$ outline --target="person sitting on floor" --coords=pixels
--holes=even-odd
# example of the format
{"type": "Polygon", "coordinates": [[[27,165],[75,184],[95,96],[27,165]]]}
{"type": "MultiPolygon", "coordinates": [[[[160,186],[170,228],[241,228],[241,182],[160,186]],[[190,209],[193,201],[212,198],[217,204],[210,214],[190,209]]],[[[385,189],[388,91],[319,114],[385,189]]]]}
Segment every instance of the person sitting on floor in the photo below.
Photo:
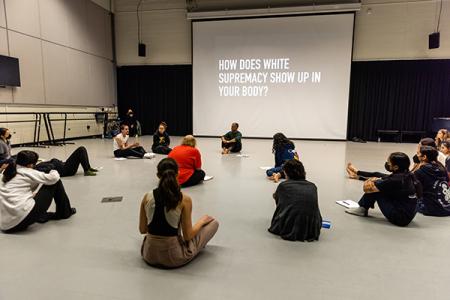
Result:
{"type": "Polygon", "coordinates": [[[52,170],[57,170],[61,177],[65,177],[74,176],[77,172],[80,165],[81,165],[84,171],[84,176],[95,176],[98,170],[91,167],[89,160],[88,152],[84,146],[80,146],[73,152],[65,162],[55,158],[51,159],[52,160],[42,162],[36,165],[35,169],[44,173],[48,173],[52,170]]]}
{"type": "Polygon", "coordinates": [[[435,143],[438,149],[439,150],[442,143],[450,138],[450,134],[447,129],[440,129],[437,133],[435,139],[435,143]]]}
{"type": "Polygon", "coordinates": [[[450,216],[450,191],[448,183],[449,179],[447,171],[441,163],[437,161],[438,151],[430,146],[422,146],[417,154],[420,161],[420,166],[414,173],[415,177],[419,180],[422,185],[422,196],[418,202],[418,212],[428,216],[450,216]]]}
{"type": "Polygon", "coordinates": [[[10,132],[8,128],[0,128],[0,160],[6,160],[11,158],[11,146],[10,142],[11,136],[10,132]]]}
{"type": "Polygon", "coordinates": [[[318,240],[322,226],[322,219],[318,203],[317,187],[312,183],[306,180],[306,174],[303,164],[297,160],[293,159],[286,162],[283,169],[286,179],[287,180],[279,184],[273,196],[276,203],[276,209],[273,216],[269,232],[281,236],[284,240],[299,241],[311,241],[318,240]]]}
{"type": "Polygon", "coordinates": [[[154,133],[153,138],[153,142],[152,149],[153,153],[161,154],[166,155],[170,153],[172,149],[169,147],[170,143],[170,138],[166,130],[167,130],[167,125],[164,121],[159,124],[158,130],[154,133]]]}
{"type": "Polygon", "coordinates": [[[283,133],[276,133],[273,137],[273,143],[272,152],[274,155],[275,160],[275,164],[274,168],[272,168],[266,171],[266,175],[272,180],[276,182],[281,178],[283,178],[284,174],[282,171],[283,165],[286,161],[293,159],[298,159],[298,155],[295,150],[295,146],[293,142],[288,139],[283,133]]]}
{"type": "Polygon", "coordinates": [[[33,169],[38,159],[38,154],[32,151],[23,150],[18,153],[16,161],[12,161],[8,163],[6,169],[3,171],[2,184],[0,188],[0,229],[6,233],[11,233],[25,230],[31,225],[37,222],[43,223],[49,220],[54,220],[67,219],[77,212],[75,208],[71,207],[69,199],[65,191],[63,184],[57,171],[53,170],[48,174],[33,169]],[[56,206],[56,212],[47,212],[53,199],[56,206]]]}
{"type": "MultiPolygon", "coordinates": [[[[359,171],[350,161],[347,165],[346,170],[350,179],[356,179],[365,181],[366,180],[373,177],[382,178],[388,176],[388,174],[377,172],[359,171]]],[[[417,151],[419,151],[421,146],[430,146],[436,149],[436,145],[434,140],[430,138],[423,138],[425,139],[421,139],[417,146],[417,151]]],[[[413,160],[414,164],[411,170],[413,172],[418,169],[420,162],[417,156],[417,154],[413,155],[413,160]]]]}
{"type": "Polygon", "coordinates": [[[196,185],[202,182],[205,176],[205,172],[201,168],[202,164],[200,151],[196,147],[196,141],[193,135],[188,135],[183,138],[181,145],[174,147],[172,151],[169,153],[168,157],[173,158],[177,162],[179,169],[179,174],[178,178],[179,184],[183,187],[188,187],[196,185]]]}
{"type": "Polygon", "coordinates": [[[222,154],[229,154],[230,152],[235,153],[240,152],[242,149],[242,145],[241,138],[242,140],[242,135],[240,131],[238,131],[239,125],[238,123],[232,123],[231,128],[231,130],[221,137],[222,143],[222,154]]]}
{"type": "Polygon", "coordinates": [[[446,170],[450,177],[450,139],[442,142],[440,152],[444,154],[446,158],[445,162],[445,166],[446,170]]]}
{"type": "Polygon", "coordinates": [[[416,181],[415,176],[409,171],[410,163],[410,159],[406,154],[399,152],[394,152],[389,156],[385,165],[385,169],[392,174],[379,178],[370,178],[365,181],[363,186],[364,194],[358,203],[359,208],[350,208],[346,210],[347,213],[359,216],[368,216],[368,209],[374,208],[374,204],[377,203],[382,213],[388,221],[397,226],[406,226],[412,221],[416,214],[418,197],[421,197],[421,192],[420,183],[416,181]]]}
{"type": "Polygon", "coordinates": [[[128,157],[149,158],[153,158],[155,155],[152,153],[147,153],[144,148],[140,146],[138,142],[132,144],[128,144],[129,134],[129,129],[127,125],[121,125],[120,128],[121,132],[113,138],[113,149],[115,157],[121,157],[125,158],[128,157]]]}
{"type": "Polygon", "coordinates": [[[218,229],[219,223],[213,218],[207,215],[203,216],[195,225],[192,225],[192,201],[189,196],[181,192],[177,179],[178,173],[178,169],[177,162],[171,158],[165,158],[159,162],[157,169],[157,175],[159,179],[159,186],[151,192],[145,194],[140,207],[140,212],[139,229],[140,233],[145,235],[141,249],[141,254],[143,258],[149,265],[166,268],[173,268],[182,266],[194,259],[197,255],[213,237],[218,229]]]}

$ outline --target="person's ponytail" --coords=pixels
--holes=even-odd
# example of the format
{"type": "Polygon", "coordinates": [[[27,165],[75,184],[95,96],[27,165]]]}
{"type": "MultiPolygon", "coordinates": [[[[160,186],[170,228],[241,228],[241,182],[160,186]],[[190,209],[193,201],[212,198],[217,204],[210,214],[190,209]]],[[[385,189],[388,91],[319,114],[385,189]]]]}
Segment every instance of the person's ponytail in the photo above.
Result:
{"type": "Polygon", "coordinates": [[[169,210],[175,209],[179,203],[182,199],[182,195],[180,185],[179,185],[177,176],[178,174],[178,166],[175,160],[171,158],[165,158],[158,163],[157,170],[157,174],[160,179],[158,189],[161,195],[164,202],[164,206],[169,210]]]}
{"type": "Polygon", "coordinates": [[[164,200],[165,207],[169,210],[175,209],[178,205],[182,197],[180,187],[177,178],[177,173],[173,170],[169,169],[162,172],[159,184],[159,190],[164,200]]]}
{"type": "Polygon", "coordinates": [[[15,161],[11,161],[3,172],[3,176],[2,181],[5,183],[9,182],[12,179],[17,175],[17,169],[15,161]]]}

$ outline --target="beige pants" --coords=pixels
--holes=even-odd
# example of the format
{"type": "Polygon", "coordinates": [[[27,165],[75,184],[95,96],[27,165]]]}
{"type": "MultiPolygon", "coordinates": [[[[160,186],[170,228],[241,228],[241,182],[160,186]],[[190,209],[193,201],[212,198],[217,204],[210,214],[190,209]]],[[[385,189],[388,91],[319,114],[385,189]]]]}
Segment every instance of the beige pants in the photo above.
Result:
{"type": "Polygon", "coordinates": [[[169,237],[155,236],[148,233],[145,237],[141,249],[141,254],[144,260],[149,264],[154,266],[170,268],[179,267],[184,265],[192,260],[206,245],[212,238],[218,230],[219,223],[215,220],[203,227],[193,239],[189,241],[184,241],[180,236],[169,237]]]}

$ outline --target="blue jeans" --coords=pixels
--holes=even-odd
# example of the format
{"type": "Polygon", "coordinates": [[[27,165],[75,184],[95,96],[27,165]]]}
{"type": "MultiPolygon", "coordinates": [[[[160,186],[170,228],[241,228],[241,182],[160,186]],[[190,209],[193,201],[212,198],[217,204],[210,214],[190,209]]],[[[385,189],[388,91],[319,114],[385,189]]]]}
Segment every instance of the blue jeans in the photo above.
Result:
{"type": "Polygon", "coordinates": [[[279,173],[283,170],[282,166],[278,167],[275,167],[270,169],[266,171],[267,176],[270,177],[275,173],[279,173]]]}

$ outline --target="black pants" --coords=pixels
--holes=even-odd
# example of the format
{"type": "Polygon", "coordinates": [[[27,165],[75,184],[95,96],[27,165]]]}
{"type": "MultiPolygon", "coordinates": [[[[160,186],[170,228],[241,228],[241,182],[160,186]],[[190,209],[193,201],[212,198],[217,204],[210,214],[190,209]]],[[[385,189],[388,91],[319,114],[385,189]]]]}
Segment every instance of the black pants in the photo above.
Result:
{"type": "Polygon", "coordinates": [[[206,174],[205,173],[203,170],[195,170],[191,177],[184,183],[180,186],[184,187],[188,187],[196,185],[203,181],[206,174]]]}
{"type": "Polygon", "coordinates": [[[224,148],[228,149],[232,152],[240,152],[242,149],[242,144],[240,143],[226,143],[222,142],[222,148],[224,148]]]}
{"type": "Polygon", "coordinates": [[[41,188],[34,198],[35,200],[35,205],[25,219],[21,221],[21,223],[10,229],[3,232],[12,233],[26,230],[28,226],[32,225],[39,220],[46,219],[47,217],[47,212],[52,202],[53,198],[56,206],[56,211],[52,219],[67,219],[73,214],[69,199],[65,191],[63,184],[61,180],[53,185],[45,185],[41,187],[41,188]]]}
{"type": "Polygon", "coordinates": [[[64,164],[64,168],[62,174],[60,174],[62,177],[71,176],[75,175],[78,170],[80,163],[84,171],[85,172],[89,170],[91,168],[87,151],[85,147],[78,147],[70,156],[66,161],[64,164]]]}
{"type": "Polygon", "coordinates": [[[376,201],[381,211],[388,221],[395,225],[400,226],[407,226],[411,222],[414,217],[416,213],[415,209],[416,205],[414,200],[411,199],[411,211],[405,211],[404,207],[399,207],[394,201],[386,197],[380,193],[365,193],[362,197],[358,203],[362,207],[368,209],[373,207],[376,201]]]}
{"type": "Polygon", "coordinates": [[[371,172],[359,171],[357,172],[358,178],[359,180],[363,180],[364,181],[372,177],[383,178],[388,176],[387,174],[378,172],[371,172]]]}
{"type": "Polygon", "coordinates": [[[170,147],[162,145],[157,145],[159,146],[152,147],[152,150],[154,153],[166,155],[170,153],[173,150],[170,147]]]}
{"type": "Polygon", "coordinates": [[[146,152],[144,148],[140,146],[138,147],[126,149],[119,149],[114,151],[114,156],[117,157],[136,157],[143,158],[143,157],[146,152]]]}

